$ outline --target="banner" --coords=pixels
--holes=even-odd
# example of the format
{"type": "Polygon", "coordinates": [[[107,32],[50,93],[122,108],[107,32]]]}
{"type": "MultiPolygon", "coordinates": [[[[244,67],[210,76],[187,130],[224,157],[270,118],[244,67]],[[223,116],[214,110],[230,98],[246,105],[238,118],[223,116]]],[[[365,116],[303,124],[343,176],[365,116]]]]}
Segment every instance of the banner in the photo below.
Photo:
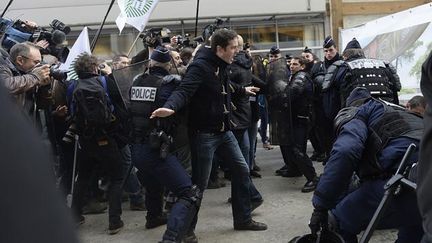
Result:
{"type": "Polygon", "coordinates": [[[75,42],[70,51],[65,63],[60,65],[60,69],[64,71],[68,71],[67,78],[69,80],[74,79],[78,79],[78,77],[74,69],[74,64],[77,58],[81,55],[85,53],[91,54],[91,52],[88,33],[88,29],[89,28],[85,27],[84,28],[75,42]]]}
{"type": "Polygon", "coordinates": [[[158,0],[118,0],[118,4],[120,9],[120,13],[116,20],[116,23],[119,29],[120,34],[124,27],[126,23],[134,27],[139,31],[143,31],[149,19],[150,15],[154,9],[158,2],[158,0]]]}

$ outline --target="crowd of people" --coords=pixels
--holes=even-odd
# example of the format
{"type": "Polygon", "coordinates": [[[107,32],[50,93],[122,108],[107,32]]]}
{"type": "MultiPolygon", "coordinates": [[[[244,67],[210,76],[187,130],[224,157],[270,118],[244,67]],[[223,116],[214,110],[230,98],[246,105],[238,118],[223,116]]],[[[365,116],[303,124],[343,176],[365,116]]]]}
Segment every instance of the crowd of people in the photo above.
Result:
{"type": "MultiPolygon", "coordinates": [[[[348,242],[357,242],[357,235],[366,228],[385,193],[384,186],[396,171],[410,143],[419,146],[423,133],[423,115],[428,108],[422,96],[413,97],[405,107],[400,106],[398,98],[401,84],[395,69],[385,61],[366,57],[358,41],[353,38],[341,54],[331,36],[326,37],[323,44],[324,56],[323,62],[306,46],[299,55],[284,54],[276,45],[264,56],[251,52],[251,45],[233,30],[216,29],[196,47],[186,46],[174,35],[168,44],[157,36],[144,36],[145,49],[132,58],[122,54],[114,55],[109,64],[88,53],[80,55],[73,65],[78,78],[69,80],[51,66],[60,62],[59,57],[47,50],[48,44],[43,41],[26,41],[2,48],[0,59],[0,80],[29,122],[35,125],[52,153],[54,172],[64,199],[69,204],[76,225],[84,224],[86,213],[103,213],[108,208],[108,234],[117,234],[124,226],[122,219],[122,200],[128,199],[131,210],[146,211],[146,229],[167,225],[161,242],[199,242],[194,232],[205,190],[225,186],[224,180],[217,175],[221,169],[231,182],[231,198],[234,230],[267,231],[267,225],[253,220],[251,214],[265,200],[251,178],[260,178],[260,168],[255,159],[258,133],[265,150],[279,144],[283,166],[274,173],[284,177],[306,177],[306,182],[300,190],[305,193],[313,192],[312,203],[314,210],[309,224],[313,237],[330,226],[348,242]],[[312,161],[324,162],[325,168],[322,175],[317,174],[312,161]],[[310,157],[306,152],[308,139],[315,150],[310,157]]],[[[378,227],[399,229],[398,242],[421,242],[424,232],[415,192],[402,187],[378,227]]],[[[408,160],[407,168],[417,168],[418,148],[408,160]]]]}

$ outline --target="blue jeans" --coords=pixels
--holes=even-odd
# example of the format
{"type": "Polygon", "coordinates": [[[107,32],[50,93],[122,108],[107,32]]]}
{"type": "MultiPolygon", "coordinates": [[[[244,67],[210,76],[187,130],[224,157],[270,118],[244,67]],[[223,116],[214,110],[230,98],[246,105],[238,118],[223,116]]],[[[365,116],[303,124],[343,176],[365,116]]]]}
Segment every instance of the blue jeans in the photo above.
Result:
{"type": "Polygon", "coordinates": [[[259,131],[261,138],[261,140],[263,144],[268,142],[269,138],[267,136],[267,128],[269,121],[268,117],[267,104],[266,100],[264,95],[260,95],[258,96],[259,108],[259,114],[261,122],[260,123],[260,127],[259,131]]]}
{"type": "Polygon", "coordinates": [[[257,137],[258,129],[258,124],[257,120],[256,122],[252,122],[251,125],[248,130],[249,141],[250,145],[249,156],[251,168],[252,169],[255,164],[254,161],[255,160],[256,148],[257,137]]]}
{"type": "MultiPolygon", "coordinates": [[[[227,163],[232,174],[232,184],[231,188],[232,208],[234,224],[240,224],[249,222],[251,219],[251,193],[250,195],[251,180],[249,176],[249,168],[242,154],[236,139],[231,131],[217,133],[195,132],[191,133],[192,171],[192,181],[203,191],[206,189],[212,167],[212,163],[215,152],[223,161],[227,163]]],[[[196,217],[191,229],[195,227],[197,219],[196,217]]]]}
{"type": "Polygon", "coordinates": [[[247,129],[242,129],[238,130],[234,130],[232,131],[235,137],[236,138],[242,154],[245,159],[245,160],[248,165],[250,170],[252,169],[251,166],[251,159],[249,155],[250,150],[250,146],[249,135],[247,129]]]}
{"type": "MultiPolygon", "coordinates": [[[[145,202],[147,210],[147,220],[156,218],[162,214],[163,197],[164,187],[175,194],[178,198],[185,198],[190,191],[192,186],[191,179],[176,157],[171,154],[164,159],[160,159],[160,154],[158,149],[152,149],[149,145],[145,144],[134,144],[132,147],[132,158],[138,169],[141,171],[144,185],[146,188],[146,193],[145,202]]],[[[173,206],[169,215],[166,233],[165,231],[164,239],[170,235],[178,236],[185,233],[189,228],[193,215],[189,215],[191,211],[196,209],[184,204],[179,199],[173,206]]]]}
{"type": "Polygon", "coordinates": [[[129,193],[130,203],[133,204],[140,204],[144,202],[144,199],[141,193],[141,184],[138,179],[136,173],[133,168],[131,169],[133,166],[131,155],[131,150],[129,145],[125,145],[124,147],[120,149],[120,152],[122,160],[123,176],[126,181],[124,183],[124,190],[129,193]],[[130,172],[128,176],[127,173],[129,172],[130,169],[130,172]]]}

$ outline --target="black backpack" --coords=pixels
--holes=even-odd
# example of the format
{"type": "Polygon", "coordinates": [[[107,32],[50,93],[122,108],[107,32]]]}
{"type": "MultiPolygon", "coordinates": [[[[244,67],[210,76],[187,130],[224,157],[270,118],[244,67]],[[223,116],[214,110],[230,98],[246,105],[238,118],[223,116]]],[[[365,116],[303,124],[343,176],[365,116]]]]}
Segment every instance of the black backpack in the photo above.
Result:
{"type": "Polygon", "coordinates": [[[107,92],[107,86],[105,77],[101,76],[87,79],[81,79],[73,83],[74,87],[69,90],[72,90],[72,114],[79,130],[83,132],[91,130],[102,130],[108,127],[115,119],[113,113],[114,109],[107,92]]]}

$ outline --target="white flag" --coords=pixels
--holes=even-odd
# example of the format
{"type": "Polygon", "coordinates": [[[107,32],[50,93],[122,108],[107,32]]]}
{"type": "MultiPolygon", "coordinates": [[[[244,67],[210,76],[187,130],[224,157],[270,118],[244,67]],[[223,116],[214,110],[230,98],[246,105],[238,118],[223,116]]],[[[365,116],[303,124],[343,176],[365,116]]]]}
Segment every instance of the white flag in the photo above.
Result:
{"type": "Polygon", "coordinates": [[[145,27],[151,14],[158,2],[158,0],[118,0],[118,4],[120,9],[120,13],[116,20],[116,23],[121,33],[126,23],[134,27],[141,32],[145,27]]]}
{"type": "Polygon", "coordinates": [[[78,79],[78,77],[74,70],[74,64],[77,58],[81,55],[85,53],[91,54],[91,52],[88,33],[88,29],[89,28],[85,27],[84,28],[75,42],[71,49],[67,58],[66,62],[60,66],[60,70],[68,71],[68,80],[73,79],[78,79]]]}

